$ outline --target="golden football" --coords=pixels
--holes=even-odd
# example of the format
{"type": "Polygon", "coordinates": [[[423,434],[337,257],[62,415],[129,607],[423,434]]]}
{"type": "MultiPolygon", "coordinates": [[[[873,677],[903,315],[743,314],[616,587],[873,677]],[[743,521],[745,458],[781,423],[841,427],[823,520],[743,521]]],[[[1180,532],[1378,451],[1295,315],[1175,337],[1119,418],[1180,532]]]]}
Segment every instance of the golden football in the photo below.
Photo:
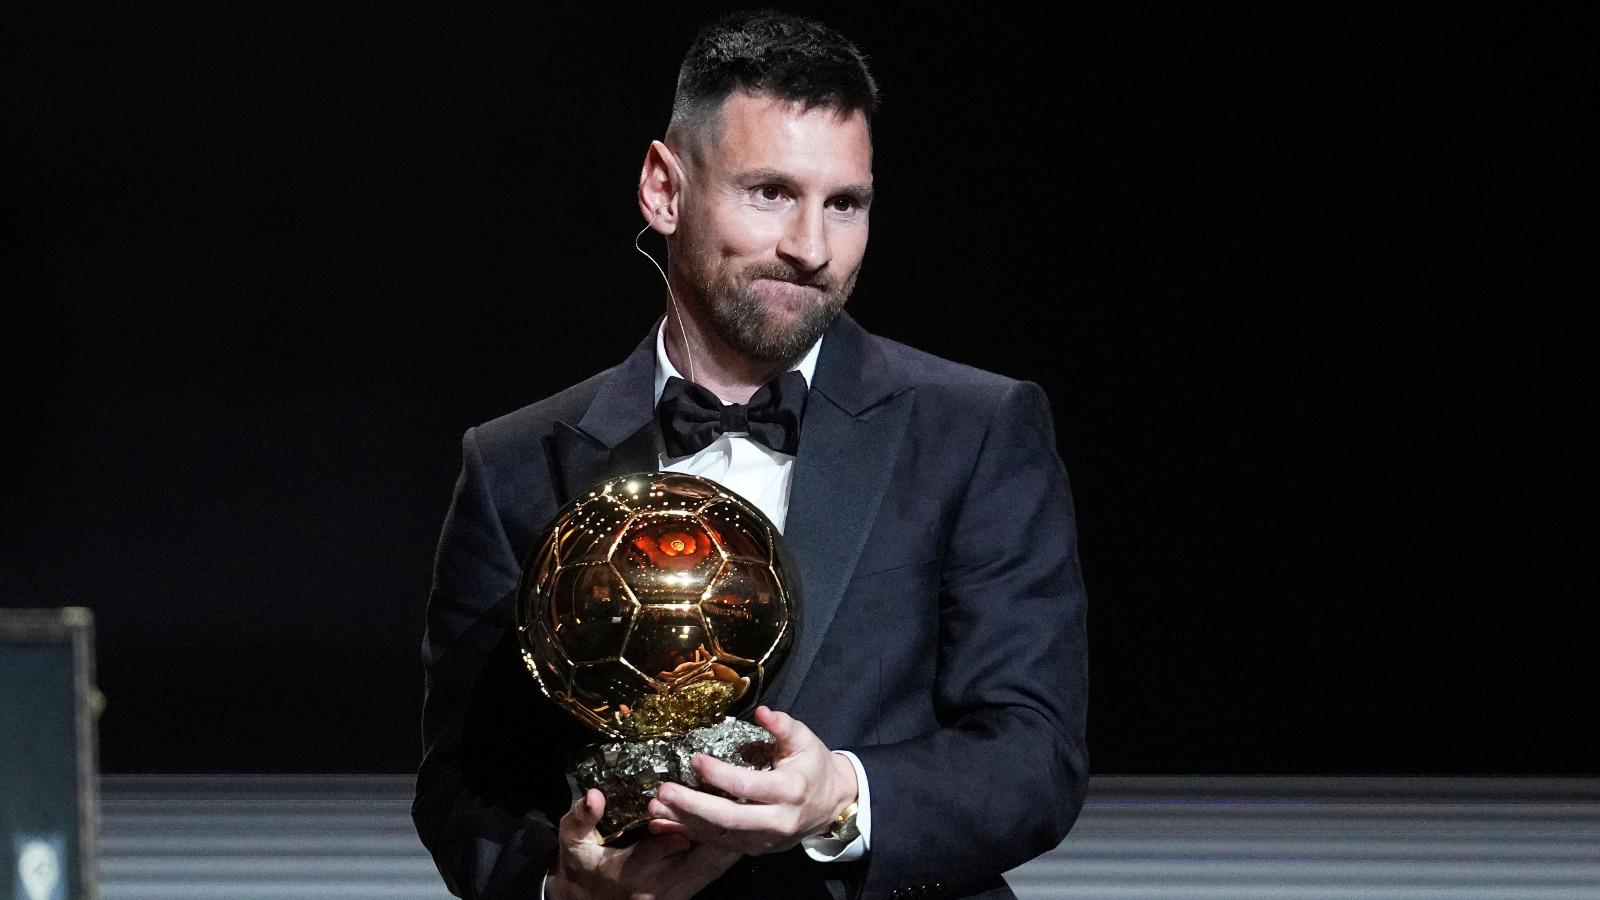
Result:
{"type": "Polygon", "coordinates": [[[675,737],[753,708],[788,653],[796,623],[796,596],[782,565],[778,533],[758,509],[714,481],[680,473],[654,472],[615,478],[595,486],[563,509],[540,539],[524,571],[517,598],[516,617],[523,658],[544,694],[583,722],[612,738],[626,740],[675,737]]]}

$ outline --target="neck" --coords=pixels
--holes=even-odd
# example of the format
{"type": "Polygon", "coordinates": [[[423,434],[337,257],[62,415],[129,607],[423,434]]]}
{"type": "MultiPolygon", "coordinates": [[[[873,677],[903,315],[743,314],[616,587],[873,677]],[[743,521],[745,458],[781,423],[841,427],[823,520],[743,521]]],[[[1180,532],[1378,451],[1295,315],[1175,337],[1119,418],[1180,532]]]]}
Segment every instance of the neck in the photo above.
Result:
{"type": "Polygon", "coordinates": [[[698,317],[686,310],[681,322],[669,303],[664,337],[667,356],[682,377],[689,379],[713,392],[722,401],[732,403],[746,403],[754,393],[769,381],[787,369],[786,365],[751,358],[722,341],[713,329],[702,325],[698,317]],[[685,336],[692,354],[686,351],[685,336]]]}

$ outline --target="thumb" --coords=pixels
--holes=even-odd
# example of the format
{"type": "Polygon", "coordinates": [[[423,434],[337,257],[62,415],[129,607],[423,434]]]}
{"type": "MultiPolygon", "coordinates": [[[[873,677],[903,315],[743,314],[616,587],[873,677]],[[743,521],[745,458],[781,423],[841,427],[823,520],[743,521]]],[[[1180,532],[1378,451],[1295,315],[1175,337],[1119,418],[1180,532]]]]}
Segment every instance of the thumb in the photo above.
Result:
{"type": "Polygon", "coordinates": [[[605,798],[601,791],[591,788],[576,800],[572,808],[561,820],[559,828],[560,837],[564,842],[573,843],[580,842],[594,835],[595,828],[603,815],[605,807],[605,798]]]}

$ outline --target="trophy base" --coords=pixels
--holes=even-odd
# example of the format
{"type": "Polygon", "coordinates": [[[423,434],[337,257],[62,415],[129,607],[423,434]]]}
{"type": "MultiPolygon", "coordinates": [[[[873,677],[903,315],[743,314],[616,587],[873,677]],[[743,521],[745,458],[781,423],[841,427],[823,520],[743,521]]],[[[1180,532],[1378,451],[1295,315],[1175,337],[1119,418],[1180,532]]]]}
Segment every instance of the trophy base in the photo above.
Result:
{"type": "Polygon", "coordinates": [[[606,809],[597,827],[603,845],[624,844],[639,837],[650,817],[647,805],[661,783],[669,781],[714,793],[721,793],[701,783],[689,763],[696,752],[705,753],[731,764],[753,769],[770,769],[775,742],[769,732],[749,722],[729,717],[719,724],[693,729],[682,737],[604,743],[586,748],[577,757],[574,774],[580,793],[596,787],[606,796],[606,809]]]}

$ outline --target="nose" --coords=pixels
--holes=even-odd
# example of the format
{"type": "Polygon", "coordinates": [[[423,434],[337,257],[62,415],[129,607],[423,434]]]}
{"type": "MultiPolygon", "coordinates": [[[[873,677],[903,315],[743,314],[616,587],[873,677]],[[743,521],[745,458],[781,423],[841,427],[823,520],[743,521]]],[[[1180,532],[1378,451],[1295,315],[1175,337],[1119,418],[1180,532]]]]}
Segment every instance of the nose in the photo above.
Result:
{"type": "Polygon", "coordinates": [[[825,217],[822,210],[808,205],[800,205],[789,218],[785,232],[776,249],[777,254],[800,272],[803,277],[809,277],[824,267],[831,259],[828,243],[825,217]]]}

